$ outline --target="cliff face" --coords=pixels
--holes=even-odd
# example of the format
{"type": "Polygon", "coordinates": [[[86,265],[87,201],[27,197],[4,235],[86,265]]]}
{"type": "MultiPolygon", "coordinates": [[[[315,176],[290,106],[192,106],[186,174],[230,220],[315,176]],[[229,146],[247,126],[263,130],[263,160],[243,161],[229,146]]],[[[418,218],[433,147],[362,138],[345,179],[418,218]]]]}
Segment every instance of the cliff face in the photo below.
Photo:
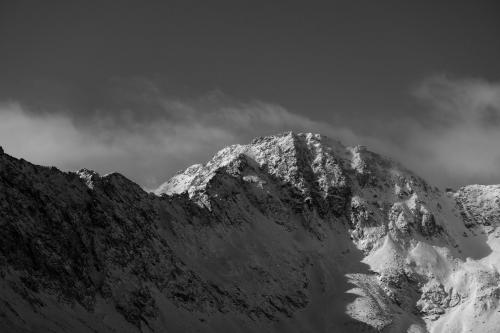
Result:
{"type": "Polygon", "coordinates": [[[236,332],[373,332],[453,332],[461,330],[492,332],[500,325],[498,300],[500,296],[499,257],[500,190],[498,186],[468,186],[456,192],[441,192],[398,164],[361,147],[349,148],[319,135],[287,133],[283,135],[256,139],[251,144],[231,146],[220,151],[206,164],[194,165],[159,187],[155,194],[146,192],[119,174],[101,176],[87,169],[68,174],[53,168],[36,166],[0,152],[0,324],[6,332],[113,332],[165,331],[236,332]]]}

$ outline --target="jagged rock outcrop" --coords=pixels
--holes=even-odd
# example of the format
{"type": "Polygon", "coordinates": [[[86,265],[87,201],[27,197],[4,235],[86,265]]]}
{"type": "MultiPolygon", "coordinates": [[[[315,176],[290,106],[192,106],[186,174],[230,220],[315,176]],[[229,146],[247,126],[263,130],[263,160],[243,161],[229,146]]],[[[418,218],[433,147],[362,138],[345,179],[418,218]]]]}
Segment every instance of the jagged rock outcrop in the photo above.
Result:
{"type": "Polygon", "coordinates": [[[494,332],[500,324],[499,247],[500,186],[468,186],[456,192],[442,192],[397,163],[374,153],[361,146],[350,148],[320,135],[287,133],[258,139],[247,145],[230,146],[217,153],[209,162],[192,166],[159,187],[155,194],[148,193],[118,173],[102,176],[90,170],[65,173],[53,168],[36,166],[0,152],[0,326],[7,332],[73,331],[176,332],[332,332],[445,332],[468,331],[494,332]]]}

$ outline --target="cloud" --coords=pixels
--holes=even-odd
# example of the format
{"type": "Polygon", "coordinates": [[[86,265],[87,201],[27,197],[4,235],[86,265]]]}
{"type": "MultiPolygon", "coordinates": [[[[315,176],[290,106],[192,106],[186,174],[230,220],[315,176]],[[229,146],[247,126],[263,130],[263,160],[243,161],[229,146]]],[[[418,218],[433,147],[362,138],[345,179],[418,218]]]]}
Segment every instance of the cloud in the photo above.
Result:
{"type": "Polygon", "coordinates": [[[434,113],[434,117],[445,124],[460,125],[472,125],[482,127],[486,129],[499,126],[500,100],[500,84],[491,83],[483,80],[475,79],[471,79],[453,80],[444,76],[435,76],[424,80],[414,92],[415,96],[430,106],[434,113]]]}
{"type": "Polygon", "coordinates": [[[256,100],[241,102],[217,91],[194,98],[175,98],[168,96],[154,85],[147,82],[133,82],[130,87],[118,86],[111,99],[118,102],[89,109],[84,112],[60,108],[52,110],[40,110],[15,102],[0,104],[0,143],[6,152],[39,164],[56,166],[65,170],[75,170],[84,167],[103,173],[118,171],[147,188],[154,188],[180,170],[192,164],[206,161],[218,150],[230,144],[249,142],[252,138],[291,130],[299,132],[315,132],[339,139],[347,145],[363,144],[378,152],[398,160],[439,187],[464,185],[471,183],[500,183],[500,84],[477,79],[451,79],[445,76],[434,76],[423,81],[413,91],[414,97],[422,103],[418,113],[403,112],[398,118],[374,120],[371,135],[363,134],[367,123],[360,120],[359,128],[318,121],[290,111],[279,105],[256,100]]]}
{"type": "Polygon", "coordinates": [[[416,151],[419,147],[427,161],[417,163],[423,170],[423,173],[437,182],[461,185],[472,183],[500,183],[500,84],[478,79],[452,79],[445,76],[434,76],[425,80],[415,89],[414,94],[423,104],[426,108],[426,118],[424,123],[414,123],[410,131],[410,139],[408,148],[416,151]]]}
{"type": "Polygon", "coordinates": [[[349,141],[356,141],[354,133],[344,128],[338,128],[292,113],[278,105],[259,101],[237,102],[219,92],[214,92],[198,98],[184,101],[162,96],[157,90],[134,96],[134,103],[128,103],[129,107],[109,112],[105,110],[96,110],[84,116],[70,111],[36,112],[18,103],[0,103],[0,143],[6,152],[42,165],[54,165],[65,170],[74,170],[85,167],[104,173],[116,171],[121,172],[146,188],[154,188],[180,170],[192,164],[207,160],[218,150],[230,144],[249,142],[252,138],[291,130],[320,132],[349,141]]]}

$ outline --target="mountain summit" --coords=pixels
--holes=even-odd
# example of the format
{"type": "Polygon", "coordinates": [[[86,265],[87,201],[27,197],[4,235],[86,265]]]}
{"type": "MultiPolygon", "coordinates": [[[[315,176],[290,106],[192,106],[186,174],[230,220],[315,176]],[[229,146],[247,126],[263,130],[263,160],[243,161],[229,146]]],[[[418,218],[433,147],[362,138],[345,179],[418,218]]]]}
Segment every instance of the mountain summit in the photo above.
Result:
{"type": "Polygon", "coordinates": [[[285,134],[254,139],[249,145],[235,145],[222,149],[207,163],[193,165],[166,182],[153,193],[148,193],[120,174],[99,175],[88,169],[67,173],[16,159],[0,151],[0,324],[5,332],[412,332],[496,332],[500,324],[500,227],[500,186],[470,185],[455,191],[441,191],[396,162],[372,152],[363,146],[348,147],[319,134],[285,134]]]}

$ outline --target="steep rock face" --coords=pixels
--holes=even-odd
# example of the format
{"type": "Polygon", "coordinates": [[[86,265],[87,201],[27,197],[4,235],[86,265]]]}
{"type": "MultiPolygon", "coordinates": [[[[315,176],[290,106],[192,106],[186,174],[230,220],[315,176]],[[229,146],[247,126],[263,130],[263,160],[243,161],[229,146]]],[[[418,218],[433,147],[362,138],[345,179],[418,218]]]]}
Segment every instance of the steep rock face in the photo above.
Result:
{"type": "Polygon", "coordinates": [[[499,191],[497,186],[468,186],[456,192],[443,193],[400,165],[360,146],[351,148],[319,135],[286,133],[282,135],[255,139],[251,144],[231,146],[220,151],[209,162],[192,166],[159,187],[155,194],[147,193],[119,174],[102,176],[84,168],[76,173],[64,173],[54,168],[39,167],[0,153],[0,269],[2,288],[0,294],[0,324],[11,332],[66,331],[208,331],[372,332],[452,332],[469,329],[493,332],[498,325],[498,238],[499,191]]]}
{"type": "Polygon", "coordinates": [[[141,327],[156,328],[149,322],[158,316],[160,311],[158,301],[154,296],[159,290],[176,306],[190,310],[201,308],[218,308],[230,300],[223,292],[209,285],[181,262],[164,239],[158,235],[158,198],[145,192],[136,185],[117,173],[102,178],[88,170],[65,174],[51,168],[38,167],[3,155],[1,167],[2,232],[0,238],[3,290],[7,292],[2,298],[5,323],[2,327],[12,331],[90,330],[106,331],[114,329],[134,331],[141,327]],[[103,317],[102,322],[91,319],[92,316],[103,317]]]}

